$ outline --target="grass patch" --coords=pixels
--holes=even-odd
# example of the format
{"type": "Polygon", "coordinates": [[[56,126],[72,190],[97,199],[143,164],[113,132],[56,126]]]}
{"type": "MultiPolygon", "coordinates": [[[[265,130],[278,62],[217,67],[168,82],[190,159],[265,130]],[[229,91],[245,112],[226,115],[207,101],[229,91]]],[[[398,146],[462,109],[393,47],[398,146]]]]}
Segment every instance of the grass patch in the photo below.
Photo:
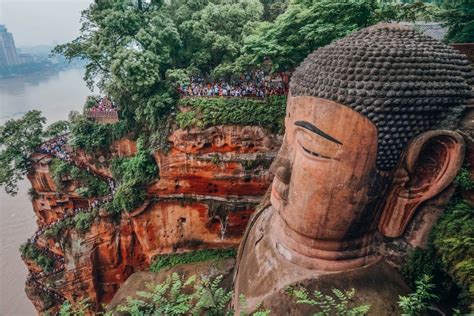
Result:
{"type": "Polygon", "coordinates": [[[190,108],[189,111],[179,113],[176,118],[176,122],[180,128],[195,127],[206,127],[218,125],[252,125],[264,127],[276,132],[283,132],[284,119],[286,108],[286,96],[275,96],[260,99],[240,98],[212,98],[194,97],[183,98],[179,100],[178,105],[190,108]]]}
{"type": "Polygon", "coordinates": [[[225,249],[212,249],[198,250],[190,252],[177,254],[172,254],[160,256],[157,257],[150,267],[150,271],[157,272],[165,268],[171,267],[177,265],[219,259],[232,258],[236,256],[236,249],[231,249],[227,248],[225,249]]]}

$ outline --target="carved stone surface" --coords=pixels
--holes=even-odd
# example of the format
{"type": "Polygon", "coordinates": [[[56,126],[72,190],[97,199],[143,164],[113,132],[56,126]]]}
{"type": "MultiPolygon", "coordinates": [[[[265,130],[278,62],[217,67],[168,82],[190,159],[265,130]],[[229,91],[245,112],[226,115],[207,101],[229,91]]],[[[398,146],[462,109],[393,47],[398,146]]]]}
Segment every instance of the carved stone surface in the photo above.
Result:
{"type": "MultiPolygon", "coordinates": [[[[244,294],[251,310],[263,302],[265,306],[272,306],[280,293],[287,286],[302,282],[317,286],[317,281],[330,275],[326,288],[339,285],[345,274],[351,271],[369,283],[376,274],[383,274],[379,268],[384,262],[381,242],[395,240],[401,236],[415,215],[418,206],[436,196],[450,185],[462,164],[465,150],[464,140],[458,133],[441,127],[452,125],[452,120],[465,105],[471,93],[469,83],[471,70],[465,58],[451,48],[399,25],[381,24],[360,31],[314,52],[297,69],[292,79],[285,121],[285,135],[281,149],[270,170],[275,174],[272,186],[271,206],[256,212],[249,224],[240,247],[236,265],[234,302],[239,313],[238,296],[244,294]]],[[[372,291],[370,302],[377,301],[373,314],[381,313],[381,303],[389,296],[396,297],[403,292],[403,286],[393,286],[386,292],[372,291]]],[[[427,223],[413,229],[412,242],[421,245],[438,214],[431,216],[425,212],[427,223]]]]}

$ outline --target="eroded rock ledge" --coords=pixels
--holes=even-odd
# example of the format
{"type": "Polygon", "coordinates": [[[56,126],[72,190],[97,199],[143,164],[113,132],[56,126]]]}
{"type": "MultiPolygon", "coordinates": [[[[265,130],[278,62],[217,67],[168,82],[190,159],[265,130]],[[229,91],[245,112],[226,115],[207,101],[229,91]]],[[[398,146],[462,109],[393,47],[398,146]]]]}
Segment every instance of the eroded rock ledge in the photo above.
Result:
{"type": "MultiPolygon", "coordinates": [[[[65,299],[73,303],[88,299],[94,309],[99,310],[102,304],[108,303],[123,282],[134,272],[147,269],[155,256],[204,248],[237,247],[249,217],[272,180],[268,168],[281,143],[281,137],[256,126],[215,126],[205,129],[174,130],[169,137],[170,151],[166,154],[157,150],[154,155],[159,171],[159,179],[147,187],[147,198],[144,204],[130,212],[124,212],[119,216],[113,216],[101,209],[89,228],[83,232],[72,227],[65,230],[58,236],[45,235],[43,231],[59,222],[76,208],[89,208],[96,198],[84,198],[75,193],[76,183],[68,179],[62,179],[65,188],[61,193],[52,177],[49,167],[52,156],[38,153],[32,156],[34,163],[28,178],[32,184],[32,202],[39,229],[37,234],[28,242],[47,256],[54,257],[54,267],[48,272],[31,260],[23,258],[31,273],[26,284],[26,292],[39,312],[56,311],[65,299]]],[[[109,152],[91,155],[79,150],[68,149],[74,165],[98,177],[112,180],[109,164],[112,157],[127,157],[136,154],[136,145],[132,140],[124,139],[113,143],[109,152]]]]}

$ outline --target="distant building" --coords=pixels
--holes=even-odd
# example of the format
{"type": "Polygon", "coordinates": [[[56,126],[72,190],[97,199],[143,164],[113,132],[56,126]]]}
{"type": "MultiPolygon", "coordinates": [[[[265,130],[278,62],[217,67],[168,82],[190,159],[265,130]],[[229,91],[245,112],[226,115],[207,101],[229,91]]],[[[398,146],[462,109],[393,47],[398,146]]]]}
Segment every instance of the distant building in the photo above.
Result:
{"type": "Polygon", "coordinates": [[[19,60],[21,64],[29,64],[34,63],[34,57],[32,55],[24,53],[19,53],[18,56],[19,56],[19,60]]]}
{"type": "Polygon", "coordinates": [[[7,32],[5,25],[0,25],[0,66],[8,66],[15,65],[20,63],[20,59],[17,52],[13,37],[11,33],[7,32]]]}
{"type": "Polygon", "coordinates": [[[407,25],[420,32],[427,36],[429,36],[437,40],[442,41],[443,41],[448,31],[448,28],[441,23],[439,22],[426,22],[418,21],[413,23],[409,22],[401,22],[401,24],[407,25]]]}
{"type": "Polygon", "coordinates": [[[96,122],[100,124],[110,124],[115,123],[119,121],[118,112],[118,108],[108,97],[104,97],[96,103],[93,107],[86,111],[86,116],[87,118],[96,122]]]}

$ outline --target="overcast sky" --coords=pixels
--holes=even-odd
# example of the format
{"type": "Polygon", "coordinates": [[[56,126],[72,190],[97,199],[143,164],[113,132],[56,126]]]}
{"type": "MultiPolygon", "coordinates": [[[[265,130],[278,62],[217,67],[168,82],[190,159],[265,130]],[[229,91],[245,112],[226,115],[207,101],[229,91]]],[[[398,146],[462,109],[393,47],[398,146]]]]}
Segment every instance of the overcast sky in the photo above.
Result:
{"type": "Polygon", "coordinates": [[[79,35],[80,21],[80,12],[87,7],[92,0],[0,0],[0,24],[5,24],[9,32],[13,34],[16,46],[21,47],[40,45],[49,45],[65,43],[74,39],[79,35]]]}

